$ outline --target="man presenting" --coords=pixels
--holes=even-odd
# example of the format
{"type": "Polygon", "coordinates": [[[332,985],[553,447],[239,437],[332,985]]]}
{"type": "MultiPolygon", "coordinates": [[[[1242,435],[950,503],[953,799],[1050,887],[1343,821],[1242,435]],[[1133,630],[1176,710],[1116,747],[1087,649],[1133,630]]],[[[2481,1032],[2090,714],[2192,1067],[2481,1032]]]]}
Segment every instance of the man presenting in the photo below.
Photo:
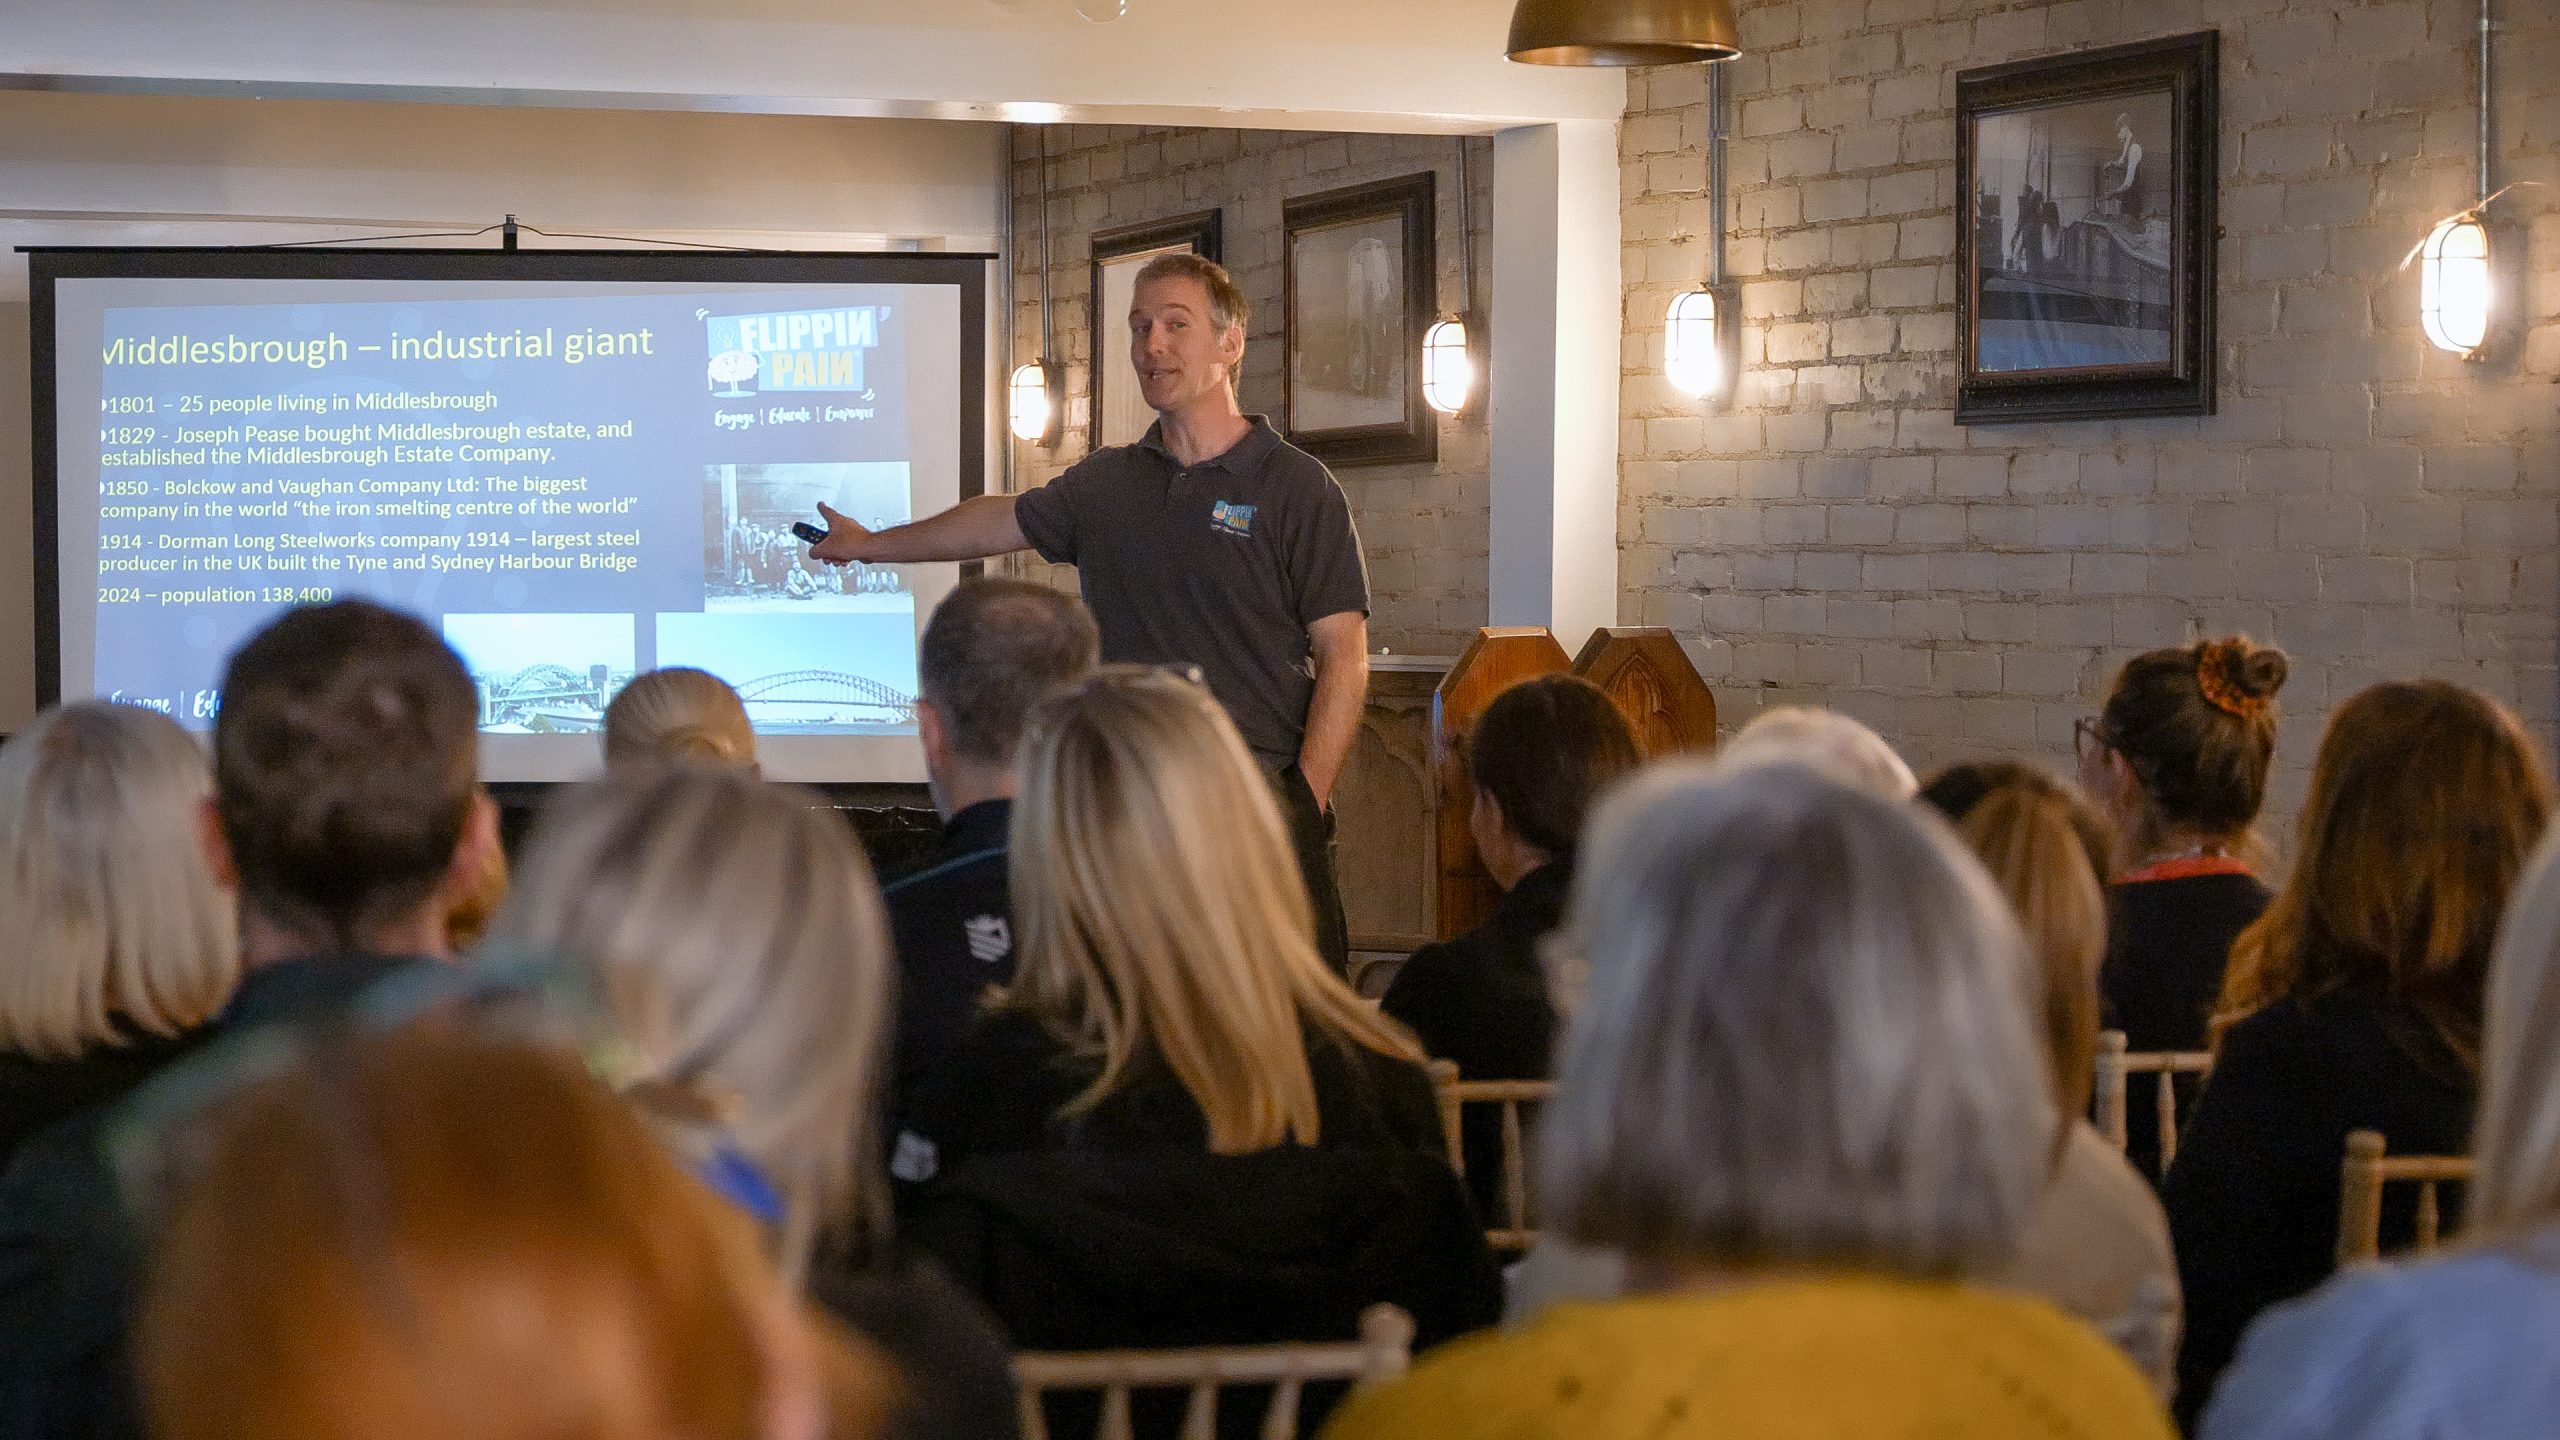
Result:
{"type": "Polygon", "coordinates": [[[1051,563],[1074,563],[1107,661],[1195,665],[1271,774],[1314,905],[1318,946],[1338,971],[1348,966],[1348,938],[1331,858],[1330,798],[1357,729],[1368,679],[1365,566],[1344,493],[1319,461],[1285,442],[1265,419],[1242,414],[1232,384],[1244,351],[1249,304],[1223,268],[1198,256],[1175,254],[1153,259],[1139,274],[1129,317],[1131,362],[1157,422],[1139,443],[1097,450],[1046,486],[1017,496],[982,495],[924,520],[875,532],[822,505],[830,533],[810,553],[834,564],[972,560],[1030,547],[1051,563]]]}

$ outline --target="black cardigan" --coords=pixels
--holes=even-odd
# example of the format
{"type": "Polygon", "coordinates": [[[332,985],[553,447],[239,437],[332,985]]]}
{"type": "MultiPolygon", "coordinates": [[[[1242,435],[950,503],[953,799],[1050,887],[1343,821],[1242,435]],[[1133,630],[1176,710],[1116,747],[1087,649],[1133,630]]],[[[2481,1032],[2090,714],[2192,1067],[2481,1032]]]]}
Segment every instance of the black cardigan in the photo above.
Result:
{"type": "MultiPolygon", "coordinates": [[[[2124,1031],[2133,1051],[2194,1051],[2206,1048],[2208,1019],[2219,995],[2232,942],[2263,913],[2271,894],[2256,878],[2245,874],[2210,874],[2118,885],[2112,895],[2109,943],[2101,972],[2103,1024],[2124,1031]]],[[[2156,1124],[2157,1076],[2131,1076],[2127,1086],[2128,1158],[2143,1175],[2158,1182],[2161,1166],[2156,1124]]],[[[2180,1079],[2180,1111],[2192,1109],[2192,1079],[2180,1079]]]]}
{"type": "Polygon", "coordinates": [[[1232,1155],[1210,1154],[1201,1110],[1161,1062],[1145,1065],[1095,1111],[1068,1121],[1058,1111],[1094,1073],[1020,1012],[997,1012],[972,1029],[952,1058],[953,1084],[911,1114],[899,1195],[900,1232],[975,1292],[1022,1351],[1348,1340],[1367,1305],[1390,1301],[1412,1313],[1423,1346],[1495,1322],[1501,1310],[1500,1280],[1475,1217],[1446,1159],[1431,1084],[1421,1068],[1309,1031],[1308,1050],[1320,1104],[1320,1143],[1232,1155]]]}
{"type": "MultiPolygon", "coordinates": [[[[1463,1080],[1549,1079],[1559,1021],[1538,946],[1561,922],[1571,885],[1571,865],[1557,861],[1522,876],[1483,925],[1455,939],[1418,950],[1400,968],[1382,1000],[1383,1011],[1413,1030],[1431,1056],[1457,1063],[1463,1080]]],[[[1498,1106],[1472,1106],[1462,1120],[1467,1186],[1482,1213],[1496,1215],[1503,1177],[1498,1106]]]]}
{"type": "MultiPolygon", "coordinates": [[[[2340,992],[2311,1001],[2281,1000],[2231,1025],[2166,1180],[2165,1200],[2187,1309],[2176,1408],[2191,1429],[2249,1324],[2266,1308],[2312,1290],[2334,1271],[2344,1140],[2357,1128],[2381,1131],[2392,1153],[2467,1154],[2477,1080],[2414,1011],[2393,1001],[2340,992]]],[[[2385,1251],[2408,1243],[2414,1233],[2416,1196],[2400,1186],[2386,1196],[2381,1232],[2385,1251]]],[[[2459,1219],[2459,1194],[2447,1195],[2446,1224],[2459,1219]]]]}

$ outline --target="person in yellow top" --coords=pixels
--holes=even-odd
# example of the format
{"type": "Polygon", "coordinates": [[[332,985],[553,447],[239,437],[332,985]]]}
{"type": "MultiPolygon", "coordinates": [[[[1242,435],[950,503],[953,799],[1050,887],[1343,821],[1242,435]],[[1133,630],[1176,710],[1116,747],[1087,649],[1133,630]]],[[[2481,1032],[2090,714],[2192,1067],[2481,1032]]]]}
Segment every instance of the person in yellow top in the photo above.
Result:
{"type": "Polygon", "coordinates": [[[1907,1436],[2169,1440],[2174,1432],[2142,1375],[2104,1338],[2041,1300],[1973,1282],[1997,1271],[2027,1228],[2062,1119],[2029,1013],[2034,990],[2019,928],[1983,870],[1936,819],[1784,763],[1721,767],[1662,765],[1626,785],[1595,818],[1565,931],[1559,984],[1572,1017],[1557,1095],[1541,1119],[1539,1190],[1545,1222],[1567,1240],[1628,1256],[1627,1298],[1553,1307],[1522,1330],[1458,1340],[1423,1359],[1405,1379],[1357,1395],[1336,1414],[1326,1440],[1629,1440],[1687,1435],[1789,1440],[1907,1436]]]}

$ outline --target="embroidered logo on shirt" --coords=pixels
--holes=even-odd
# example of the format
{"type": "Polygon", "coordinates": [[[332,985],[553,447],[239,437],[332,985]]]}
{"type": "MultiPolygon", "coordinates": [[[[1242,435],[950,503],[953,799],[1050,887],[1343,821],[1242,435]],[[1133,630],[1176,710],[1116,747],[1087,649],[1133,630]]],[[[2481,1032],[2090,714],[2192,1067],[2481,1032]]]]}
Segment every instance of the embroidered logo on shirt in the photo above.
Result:
{"type": "Polygon", "coordinates": [[[1002,917],[981,915],[963,922],[968,945],[974,959],[990,964],[1000,961],[1010,954],[1011,946],[1008,921],[1002,917]]]}
{"type": "Polygon", "coordinates": [[[1213,504],[1212,527],[1222,533],[1249,537],[1257,506],[1216,500],[1213,504]]]}
{"type": "Polygon", "coordinates": [[[938,1172],[938,1148],[931,1140],[912,1131],[902,1130],[897,1139],[889,1167],[894,1178],[910,1183],[921,1183],[932,1179],[938,1172]]]}

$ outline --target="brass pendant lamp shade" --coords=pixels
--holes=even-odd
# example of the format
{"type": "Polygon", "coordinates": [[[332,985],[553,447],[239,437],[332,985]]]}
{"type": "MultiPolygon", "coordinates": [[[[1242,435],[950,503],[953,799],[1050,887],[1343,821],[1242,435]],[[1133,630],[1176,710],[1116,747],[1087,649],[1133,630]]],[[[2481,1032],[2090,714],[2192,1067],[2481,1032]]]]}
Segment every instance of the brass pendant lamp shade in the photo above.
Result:
{"type": "Polygon", "coordinates": [[[1644,66],[1728,60],[1741,54],[1732,0],[1518,0],[1511,22],[1507,54],[1515,62],[1570,66],[1644,66]]]}

